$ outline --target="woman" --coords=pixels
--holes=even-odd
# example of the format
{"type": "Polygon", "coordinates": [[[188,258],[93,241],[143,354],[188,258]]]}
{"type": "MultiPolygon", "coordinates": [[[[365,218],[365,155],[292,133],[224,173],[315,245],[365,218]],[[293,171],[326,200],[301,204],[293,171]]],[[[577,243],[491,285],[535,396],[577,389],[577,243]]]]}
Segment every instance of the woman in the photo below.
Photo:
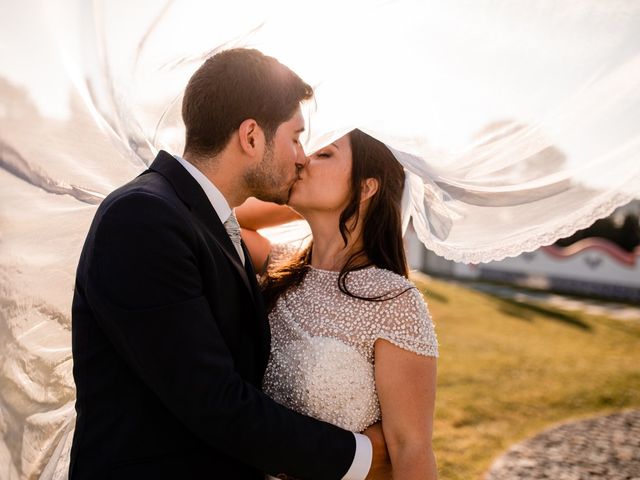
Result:
{"type": "Polygon", "coordinates": [[[298,216],[288,208],[252,201],[237,209],[237,216],[254,263],[261,266],[272,256],[262,284],[272,331],[272,351],[264,382],[264,390],[278,401],[293,409],[353,431],[361,431],[381,419],[395,479],[436,479],[437,471],[431,443],[435,397],[437,342],[428,310],[419,292],[407,278],[408,270],[402,241],[400,207],[405,171],[384,144],[357,129],[311,155],[291,193],[289,204],[308,221],[314,239],[303,251],[287,255],[283,246],[273,246],[255,230],[294,219],[298,216]]]}

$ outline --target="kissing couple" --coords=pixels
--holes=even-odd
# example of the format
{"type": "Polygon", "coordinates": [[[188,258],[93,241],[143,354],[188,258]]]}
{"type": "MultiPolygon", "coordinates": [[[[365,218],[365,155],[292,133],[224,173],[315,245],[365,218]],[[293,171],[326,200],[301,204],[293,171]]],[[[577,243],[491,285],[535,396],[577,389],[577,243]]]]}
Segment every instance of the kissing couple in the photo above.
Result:
{"type": "Polygon", "coordinates": [[[89,230],[78,265],[72,311],[72,340],[77,417],[69,462],[69,479],[220,479],[261,480],[265,478],[434,480],[437,476],[432,440],[438,346],[431,316],[419,290],[410,282],[402,235],[401,203],[405,181],[405,171],[386,145],[357,128],[306,156],[299,138],[306,128],[300,105],[313,97],[313,89],[286,66],[256,50],[237,48],[214,54],[193,74],[183,95],[182,116],[187,131],[182,155],[161,151],[147,170],[109,195],[100,205],[89,230]],[[313,233],[303,248],[272,243],[257,231],[303,217],[313,233]]]}

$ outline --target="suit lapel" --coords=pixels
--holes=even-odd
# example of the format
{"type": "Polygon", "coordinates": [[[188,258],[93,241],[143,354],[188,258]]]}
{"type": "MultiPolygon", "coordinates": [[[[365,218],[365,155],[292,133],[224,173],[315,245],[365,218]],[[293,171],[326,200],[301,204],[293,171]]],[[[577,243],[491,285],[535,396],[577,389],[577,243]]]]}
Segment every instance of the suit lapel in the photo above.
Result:
{"type": "MultiPolygon", "coordinates": [[[[256,295],[255,289],[249,279],[246,271],[225,228],[208,198],[198,183],[182,166],[175,158],[166,152],[161,150],[148,170],[157,172],[164,176],[172,185],[178,195],[211,235],[218,246],[227,258],[241,279],[256,304],[260,303],[256,295]]],[[[246,254],[247,262],[250,262],[250,257],[246,254]]]]}
{"type": "Polygon", "coordinates": [[[263,352],[263,364],[266,368],[270,352],[271,333],[269,324],[261,293],[256,278],[256,274],[253,267],[250,255],[243,241],[242,246],[245,256],[246,262],[246,272],[251,284],[259,319],[260,319],[259,326],[261,330],[261,334],[265,340],[263,352]]]}
{"type": "MultiPolygon", "coordinates": [[[[244,266],[225,228],[206,196],[207,205],[201,203],[191,209],[202,222],[205,228],[209,230],[220,249],[224,254],[237,272],[245,286],[251,295],[254,301],[256,300],[252,286],[244,266]]],[[[251,258],[245,255],[248,263],[251,258]]]]}

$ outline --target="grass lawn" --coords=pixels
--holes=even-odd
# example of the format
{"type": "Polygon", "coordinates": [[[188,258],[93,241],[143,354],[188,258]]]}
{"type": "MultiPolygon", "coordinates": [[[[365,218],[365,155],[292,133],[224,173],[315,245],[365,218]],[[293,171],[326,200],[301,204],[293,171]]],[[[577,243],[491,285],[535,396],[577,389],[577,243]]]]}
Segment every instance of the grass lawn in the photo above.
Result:
{"type": "Polygon", "coordinates": [[[504,300],[435,279],[423,281],[415,276],[414,281],[423,292],[436,326],[440,347],[434,443],[440,478],[444,480],[479,480],[489,467],[494,459],[510,446],[560,421],[591,416],[640,406],[640,322],[625,321],[504,300]]]}

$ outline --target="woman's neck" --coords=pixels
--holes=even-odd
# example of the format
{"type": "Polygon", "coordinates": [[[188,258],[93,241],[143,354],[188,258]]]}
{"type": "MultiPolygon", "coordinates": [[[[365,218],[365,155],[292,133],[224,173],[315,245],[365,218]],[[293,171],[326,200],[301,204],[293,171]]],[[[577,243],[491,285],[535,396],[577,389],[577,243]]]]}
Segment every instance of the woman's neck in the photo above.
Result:
{"type": "Polygon", "coordinates": [[[309,216],[312,218],[306,218],[310,226],[312,232],[313,242],[311,259],[310,263],[312,267],[325,270],[340,271],[344,266],[352,254],[356,251],[361,250],[362,246],[360,225],[352,232],[347,235],[348,244],[345,246],[339,227],[339,217],[320,215],[309,216]]]}

